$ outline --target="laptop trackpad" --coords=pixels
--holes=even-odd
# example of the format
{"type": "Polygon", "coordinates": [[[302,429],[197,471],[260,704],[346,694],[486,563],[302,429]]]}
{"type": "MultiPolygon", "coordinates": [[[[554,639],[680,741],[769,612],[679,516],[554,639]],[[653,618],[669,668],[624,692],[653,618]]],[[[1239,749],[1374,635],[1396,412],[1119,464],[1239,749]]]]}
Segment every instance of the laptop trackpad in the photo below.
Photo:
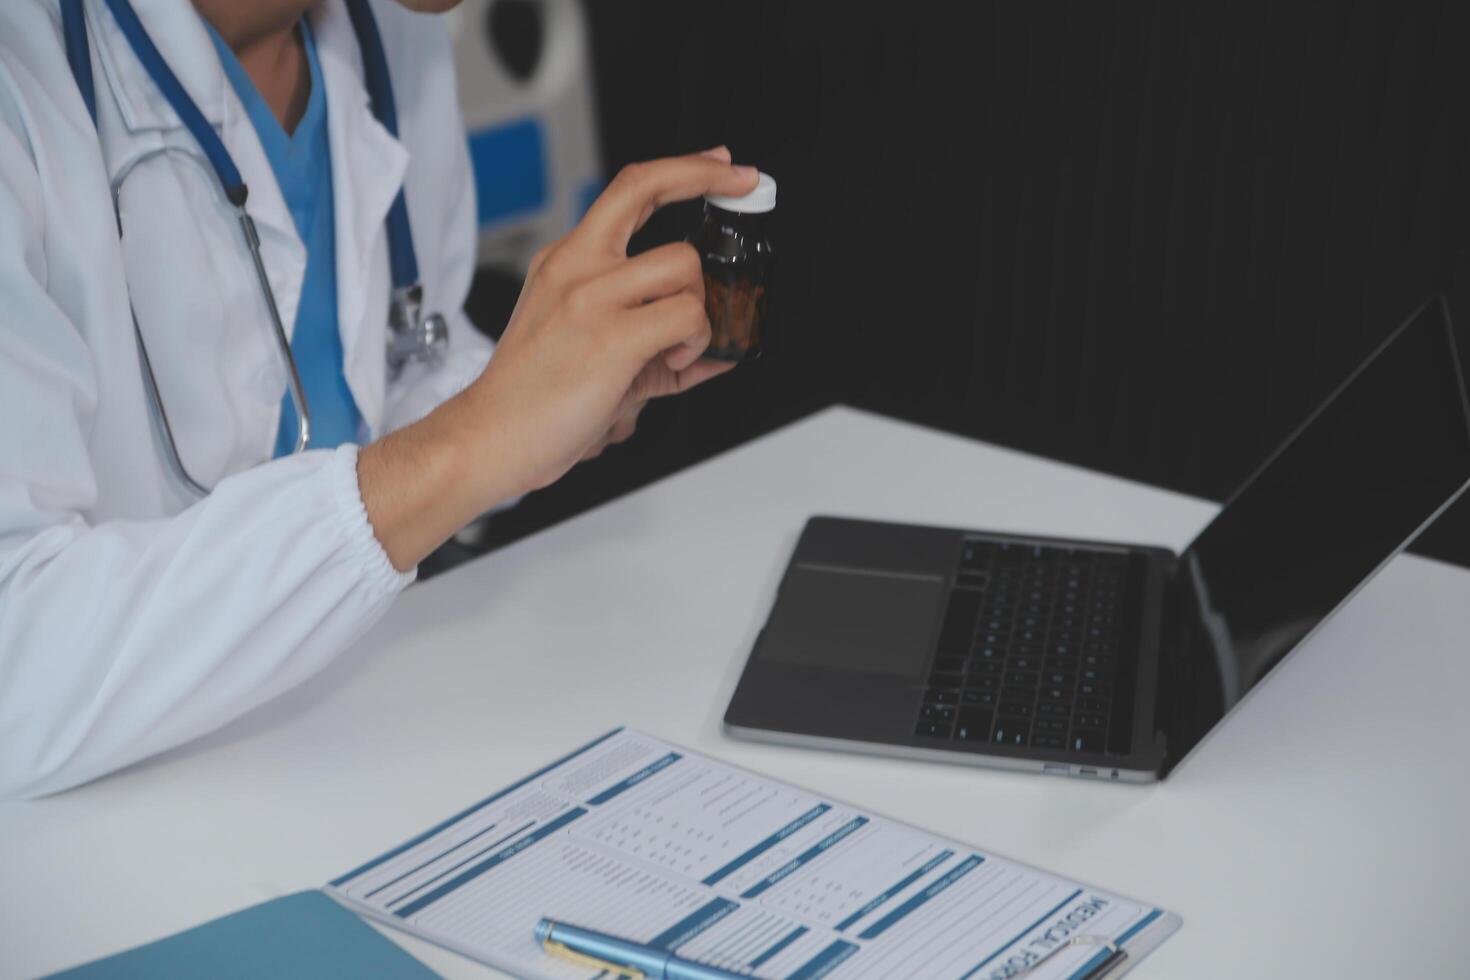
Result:
{"type": "Polygon", "coordinates": [[[829,566],[796,565],[787,576],[767,626],[757,659],[778,663],[829,669],[858,671],[918,678],[924,676],[947,589],[944,577],[829,566]]]}

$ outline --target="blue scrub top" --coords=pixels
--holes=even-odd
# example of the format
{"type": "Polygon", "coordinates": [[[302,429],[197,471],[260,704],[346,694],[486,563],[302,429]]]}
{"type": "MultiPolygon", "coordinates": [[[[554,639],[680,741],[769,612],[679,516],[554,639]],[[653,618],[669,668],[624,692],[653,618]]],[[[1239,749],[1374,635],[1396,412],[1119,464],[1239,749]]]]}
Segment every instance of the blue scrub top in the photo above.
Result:
{"type": "MultiPolygon", "coordinates": [[[[325,94],[317,53],[309,26],[303,18],[299,28],[309,61],[310,93],[305,112],[291,135],[286,133],[228,45],[210,28],[220,60],[258,135],[307,254],[305,273],[291,344],[311,414],[310,448],[329,448],[359,440],[362,420],[346,380],[338,316],[333,187],[325,94]]],[[[283,402],[275,454],[280,457],[293,451],[297,432],[297,417],[288,392],[283,402]]]]}

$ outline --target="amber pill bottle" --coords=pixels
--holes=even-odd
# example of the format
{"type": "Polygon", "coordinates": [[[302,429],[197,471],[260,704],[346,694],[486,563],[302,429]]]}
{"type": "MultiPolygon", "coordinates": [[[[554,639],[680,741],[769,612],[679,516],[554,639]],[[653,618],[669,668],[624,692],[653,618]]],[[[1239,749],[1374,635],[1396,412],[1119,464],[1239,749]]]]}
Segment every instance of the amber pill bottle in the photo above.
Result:
{"type": "Polygon", "coordinates": [[[701,259],[705,291],[705,305],[713,336],[705,357],[740,362],[760,355],[773,254],[766,230],[766,221],[776,202],[776,181],[762,172],[755,190],[741,197],[705,196],[703,221],[691,240],[701,259]]]}

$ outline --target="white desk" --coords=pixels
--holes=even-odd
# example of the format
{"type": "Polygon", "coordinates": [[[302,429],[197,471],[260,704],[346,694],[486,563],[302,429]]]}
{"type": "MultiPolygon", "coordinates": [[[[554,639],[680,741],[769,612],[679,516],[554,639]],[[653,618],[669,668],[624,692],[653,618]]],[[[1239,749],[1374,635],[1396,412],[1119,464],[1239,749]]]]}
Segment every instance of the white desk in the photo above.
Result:
{"type": "MultiPolygon", "coordinates": [[[[1207,503],[839,408],[821,414],[411,590],[363,644],[306,686],[203,741],[71,793],[35,803],[0,805],[0,975],[26,975],[72,965],[289,891],[318,885],[605,730],[625,722],[706,753],[1182,913],[1186,925],[1135,973],[1139,978],[1464,976],[1463,880],[1470,878],[1470,736],[1470,573],[1414,557],[1400,558],[1276,672],[1165,784],[1139,787],[758,746],[723,737],[719,720],[804,519],[814,512],[1184,545],[1215,509],[1207,503]]],[[[472,962],[392,933],[439,972],[460,978],[492,975],[472,962]]]]}

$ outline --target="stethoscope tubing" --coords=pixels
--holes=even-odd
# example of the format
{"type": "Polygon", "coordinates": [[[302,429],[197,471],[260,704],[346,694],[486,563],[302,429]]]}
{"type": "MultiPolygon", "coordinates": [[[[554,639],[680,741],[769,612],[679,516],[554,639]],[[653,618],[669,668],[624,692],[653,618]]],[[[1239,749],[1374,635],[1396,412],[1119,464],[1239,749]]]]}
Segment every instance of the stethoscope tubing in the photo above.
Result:
{"type": "MultiPolygon", "coordinates": [[[[236,216],[270,318],[275,344],[287,371],[289,394],[298,419],[293,454],[302,452],[310,443],[310,410],[303,383],[265,266],[254,221],[245,209],[249,190],[218,134],[214,131],[161,55],[128,0],[104,0],[133,51],[193,137],[204,157],[172,145],[155,149],[131,159],[111,181],[111,195],[120,240],[123,234],[120,191],[128,176],[144,161],[175,151],[201,166],[207,163],[236,216]]],[[[388,367],[393,376],[409,361],[433,357],[448,343],[447,323],[441,315],[422,316],[422,291],[404,190],[400,188],[389,210],[386,222],[393,286],[390,301],[388,367]]],[[[396,106],[386,57],[376,20],[366,0],[345,0],[362,55],[366,83],[375,116],[390,134],[397,137],[396,106]]],[[[82,0],[60,0],[65,50],[70,67],[95,127],[97,123],[96,92],[82,0]]],[[[129,304],[147,391],[172,468],[189,489],[202,496],[210,491],[187,470],[169,419],[137,313],[129,304]]]]}
{"type": "MultiPolygon", "coordinates": [[[[311,430],[309,405],[290,344],[261,255],[259,237],[254,224],[243,205],[232,205],[255,271],[258,285],[268,311],[278,352],[287,370],[288,389],[297,418],[297,432],[292,454],[302,452],[309,443],[311,430]]],[[[191,474],[184,462],[163,401],[147,344],[135,310],[130,302],[130,311],[146,382],[145,386],[160,426],[171,468],[188,487],[200,496],[207,496],[209,489],[191,474]]],[[[139,165],[160,156],[176,154],[202,167],[206,164],[198,155],[182,147],[162,146],[142,153],[127,162],[111,181],[111,196],[120,239],[123,234],[121,207],[121,190],[127,179],[139,165]]]]}

